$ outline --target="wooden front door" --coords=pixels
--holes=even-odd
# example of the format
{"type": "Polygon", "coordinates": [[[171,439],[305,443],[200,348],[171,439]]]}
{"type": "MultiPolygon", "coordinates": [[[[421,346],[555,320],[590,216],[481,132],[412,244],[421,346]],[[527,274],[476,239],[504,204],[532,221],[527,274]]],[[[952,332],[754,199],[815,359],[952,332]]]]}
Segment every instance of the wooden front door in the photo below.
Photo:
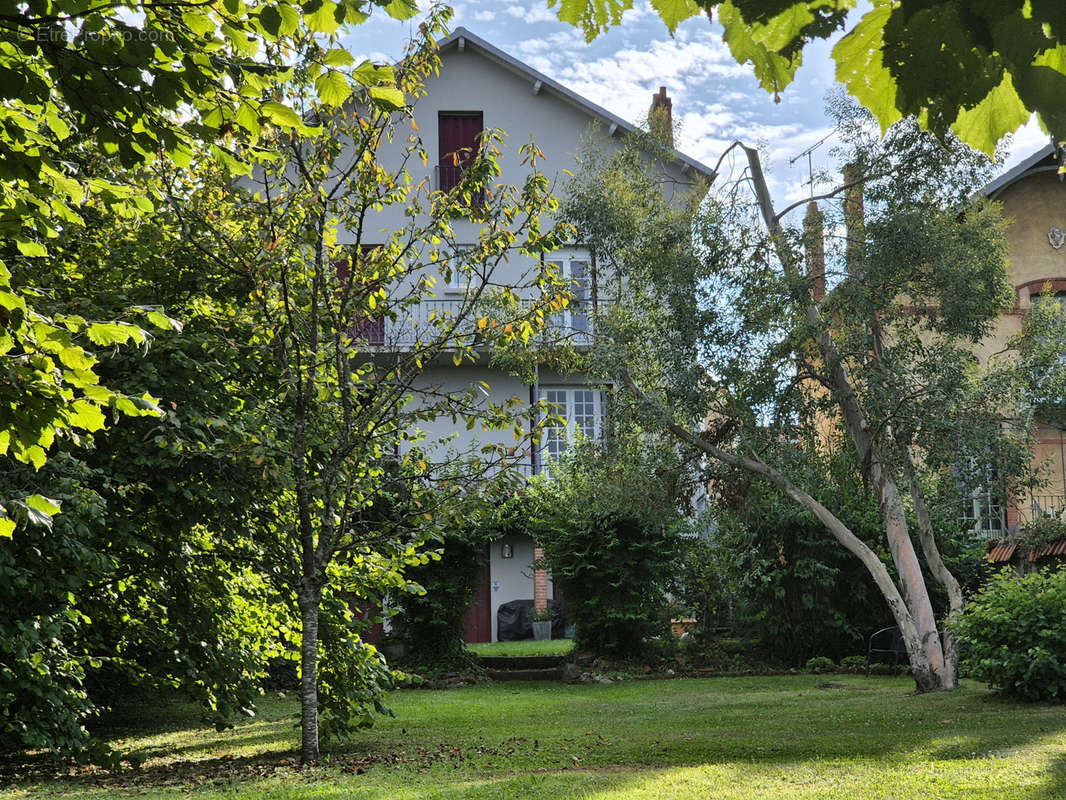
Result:
{"type": "Polygon", "coordinates": [[[489,545],[486,545],[484,556],[484,567],[482,571],[474,601],[468,610],[464,619],[463,639],[467,643],[491,642],[492,638],[491,615],[491,578],[489,545]]]}

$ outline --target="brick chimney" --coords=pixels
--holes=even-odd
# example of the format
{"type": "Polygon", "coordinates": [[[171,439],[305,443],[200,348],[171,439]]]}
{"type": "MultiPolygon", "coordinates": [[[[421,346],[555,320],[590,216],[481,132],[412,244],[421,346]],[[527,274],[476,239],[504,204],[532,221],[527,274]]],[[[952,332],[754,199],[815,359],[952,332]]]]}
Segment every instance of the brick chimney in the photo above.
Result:
{"type": "Polygon", "coordinates": [[[667,90],[665,86],[661,86],[658,92],[653,97],[648,115],[649,130],[670,147],[674,146],[673,134],[672,101],[667,95],[667,90]]]}
{"type": "Polygon", "coordinates": [[[847,241],[846,246],[846,270],[849,276],[861,276],[864,271],[865,220],[862,173],[857,164],[847,164],[844,170],[844,182],[846,186],[843,207],[847,241]]]}
{"type": "Polygon", "coordinates": [[[825,266],[824,237],[824,216],[813,199],[809,204],[804,219],[804,242],[807,260],[807,272],[811,287],[811,292],[815,302],[820,303],[824,299],[826,289],[825,266]]]}

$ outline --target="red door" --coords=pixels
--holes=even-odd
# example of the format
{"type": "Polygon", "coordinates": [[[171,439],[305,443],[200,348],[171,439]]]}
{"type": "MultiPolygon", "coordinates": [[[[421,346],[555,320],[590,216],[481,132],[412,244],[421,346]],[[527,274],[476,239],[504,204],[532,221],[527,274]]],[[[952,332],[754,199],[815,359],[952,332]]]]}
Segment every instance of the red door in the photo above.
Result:
{"type": "Polygon", "coordinates": [[[483,113],[479,112],[439,112],[438,121],[439,158],[438,163],[438,188],[443,191],[450,191],[459,181],[463,168],[471,163],[479,145],[479,137],[483,129],[483,113]]]}
{"type": "Polygon", "coordinates": [[[484,556],[484,567],[481,575],[474,602],[468,610],[464,619],[464,627],[463,638],[466,643],[490,642],[492,638],[491,630],[491,590],[490,555],[489,548],[487,544],[484,556]]]}

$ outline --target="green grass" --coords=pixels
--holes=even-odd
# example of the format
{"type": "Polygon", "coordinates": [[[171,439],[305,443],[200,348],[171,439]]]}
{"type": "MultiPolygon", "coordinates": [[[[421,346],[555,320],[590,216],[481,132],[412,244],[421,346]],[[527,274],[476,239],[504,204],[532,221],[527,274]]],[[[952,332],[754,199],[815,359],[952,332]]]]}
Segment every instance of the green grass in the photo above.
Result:
{"type": "Polygon", "coordinates": [[[560,655],[565,655],[571,652],[573,648],[573,639],[555,639],[544,641],[525,640],[521,641],[468,644],[466,648],[480,656],[507,657],[547,656],[560,655]]]}
{"type": "Polygon", "coordinates": [[[810,800],[814,798],[890,800],[1060,800],[1066,796],[1066,714],[1061,706],[1024,706],[1002,701],[972,683],[957,692],[912,696],[912,682],[902,677],[801,676],[629,682],[610,685],[494,684],[444,691],[409,690],[393,696],[396,715],[331,752],[322,766],[301,771],[294,760],[296,702],[291,698],[265,700],[258,718],[223,734],[189,726],[189,710],[180,707],[144,709],[155,717],[137,726],[130,722],[117,744],[148,756],[140,772],[55,778],[31,775],[6,784],[6,797],[76,798],[91,800],[125,796],[225,800],[623,800],[810,800]]]}

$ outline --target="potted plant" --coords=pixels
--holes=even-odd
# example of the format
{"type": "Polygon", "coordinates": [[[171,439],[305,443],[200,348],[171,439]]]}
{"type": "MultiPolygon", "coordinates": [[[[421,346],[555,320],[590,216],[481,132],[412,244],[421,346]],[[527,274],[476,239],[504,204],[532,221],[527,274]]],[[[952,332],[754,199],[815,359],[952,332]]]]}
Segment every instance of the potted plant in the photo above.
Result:
{"type": "Polygon", "coordinates": [[[545,641],[552,639],[551,630],[555,614],[554,610],[548,606],[542,609],[533,609],[529,615],[533,628],[534,640],[539,641],[545,641]]]}

